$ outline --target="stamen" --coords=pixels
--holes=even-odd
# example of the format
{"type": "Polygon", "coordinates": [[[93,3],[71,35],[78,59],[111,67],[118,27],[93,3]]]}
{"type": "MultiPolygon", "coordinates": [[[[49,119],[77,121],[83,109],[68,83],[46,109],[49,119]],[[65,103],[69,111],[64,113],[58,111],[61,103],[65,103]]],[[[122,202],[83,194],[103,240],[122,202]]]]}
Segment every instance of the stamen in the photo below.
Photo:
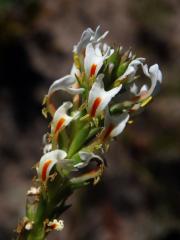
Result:
{"type": "Polygon", "coordinates": [[[94,76],[96,71],[97,65],[95,64],[94,63],[91,67],[90,73],[90,77],[94,76]]]}
{"type": "Polygon", "coordinates": [[[95,116],[96,112],[97,109],[101,102],[101,98],[99,97],[97,98],[96,98],[92,106],[92,107],[90,115],[93,117],[95,116]]]}
{"type": "Polygon", "coordinates": [[[143,107],[147,105],[152,99],[152,96],[149,97],[142,102],[141,107],[143,107]]]}
{"type": "Polygon", "coordinates": [[[42,181],[45,181],[46,179],[47,170],[52,161],[53,160],[47,160],[44,165],[42,169],[42,181]]]}
{"type": "Polygon", "coordinates": [[[55,135],[63,125],[65,121],[64,117],[63,119],[62,117],[58,122],[55,129],[55,135]]]}

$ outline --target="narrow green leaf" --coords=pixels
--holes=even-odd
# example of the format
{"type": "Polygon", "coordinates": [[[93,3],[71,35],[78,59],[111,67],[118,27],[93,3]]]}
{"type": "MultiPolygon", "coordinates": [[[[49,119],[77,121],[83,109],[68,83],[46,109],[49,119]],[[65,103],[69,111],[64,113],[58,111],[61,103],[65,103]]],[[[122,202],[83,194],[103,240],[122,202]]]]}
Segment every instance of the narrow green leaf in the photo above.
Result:
{"type": "Polygon", "coordinates": [[[76,135],[72,141],[71,145],[70,145],[68,153],[68,157],[71,158],[83,145],[86,141],[89,134],[90,128],[90,124],[86,124],[76,135]]]}

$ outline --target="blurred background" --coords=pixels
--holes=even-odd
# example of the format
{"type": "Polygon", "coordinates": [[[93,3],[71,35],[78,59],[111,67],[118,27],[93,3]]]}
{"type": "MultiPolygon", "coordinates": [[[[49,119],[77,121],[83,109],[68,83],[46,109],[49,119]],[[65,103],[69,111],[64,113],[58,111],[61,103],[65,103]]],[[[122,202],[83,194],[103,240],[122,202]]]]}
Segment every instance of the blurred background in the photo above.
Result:
{"type": "Polygon", "coordinates": [[[0,239],[11,239],[18,220],[23,216],[26,190],[30,187],[32,177],[34,173],[32,166],[39,160],[42,153],[42,136],[47,130],[47,123],[41,114],[41,103],[44,95],[53,81],[69,72],[72,64],[72,47],[79,39],[83,30],[89,27],[95,29],[97,25],[101,25],[102,31],[109,30],[108,42],[113,45],[123,45],[125,50],[131,46],[138,56],[147,57],[147,64],[159,63],[164,77],[161,91],[152,104],[135,120],[134,124],[129,125],[117,141],[112,144],[109,152],[106,156],[108,167],[100,183],[96,186],[76,192],[69,201],[74,206],[61,217],[65,220],[65,229],[60,233],[52,235],[49,239],[61,240],[180,240],[180,234],[180,76],[180,0],[174,0],[90,0],[0,0],[0,144],[0,239]]]}

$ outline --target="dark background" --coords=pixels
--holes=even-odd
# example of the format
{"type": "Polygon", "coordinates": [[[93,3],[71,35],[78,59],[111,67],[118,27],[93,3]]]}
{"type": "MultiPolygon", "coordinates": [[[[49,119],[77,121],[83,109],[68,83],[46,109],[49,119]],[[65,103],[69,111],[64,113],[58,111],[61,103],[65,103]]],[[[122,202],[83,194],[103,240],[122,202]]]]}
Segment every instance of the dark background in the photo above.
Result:
{"type": "Polygon", "coordinates": [[[61,217],[65,220],[65,229],[60,233],[52,235],[49,239],[78,240],[175,240],[180,239],[180,82],[180,0],[90,0],[44,0],[40,1],[30,0],[0,0],[0,134],[0,239],[11,239],[16,224],[24,212],[25,194],[31,183],[31,179],[34,173],[31,167],[39,160],[42,153],[42,135],[47,131],[47,123],[41,115],[41,103],[44,95],[53,81],[69,72],[72,64],[72,47],[78,41],[83,30],[89,27],[95,28],[100,24],[103,31],[109,30],[108,43],[118,45],[123,45],[126,50],[131,46],[138,56],[146,57],[148,65],[158,62],[163,73],[163,84],[160,92],[154,101],[135,121],[133,125],[129,125],[117,141],[112,144],[110,151],[106,156],[108,163],[108,167],[100,184],[78,192],[69,200],[74,206],[61,217]]]}

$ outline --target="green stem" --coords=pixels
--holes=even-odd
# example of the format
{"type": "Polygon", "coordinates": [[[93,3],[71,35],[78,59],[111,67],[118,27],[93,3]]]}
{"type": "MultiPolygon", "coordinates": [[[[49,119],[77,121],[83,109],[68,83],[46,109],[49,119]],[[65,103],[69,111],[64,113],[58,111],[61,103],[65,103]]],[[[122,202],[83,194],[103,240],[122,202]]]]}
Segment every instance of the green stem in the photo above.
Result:
{"type": "Polygon", "coordinates": [[[66,199],[73,193],[69,184],[68,180],[64,180],[62,185],[59,184],[61,177],[57,176],[52,183],[50,180],[45,188],[42,184],[40,194],[37,198],[37,196],[31,197],[32,199],[27,198],[26,209],[26,216],[22,222],[20,223],[18,233],[17,240],[44,240],[49,232],[47,228],[47,222],[60,217],[60,216],[69,206],[65,206],[66,199]],[[27,231],[27,224],[32,224],[32,228],[27,231]]]}

